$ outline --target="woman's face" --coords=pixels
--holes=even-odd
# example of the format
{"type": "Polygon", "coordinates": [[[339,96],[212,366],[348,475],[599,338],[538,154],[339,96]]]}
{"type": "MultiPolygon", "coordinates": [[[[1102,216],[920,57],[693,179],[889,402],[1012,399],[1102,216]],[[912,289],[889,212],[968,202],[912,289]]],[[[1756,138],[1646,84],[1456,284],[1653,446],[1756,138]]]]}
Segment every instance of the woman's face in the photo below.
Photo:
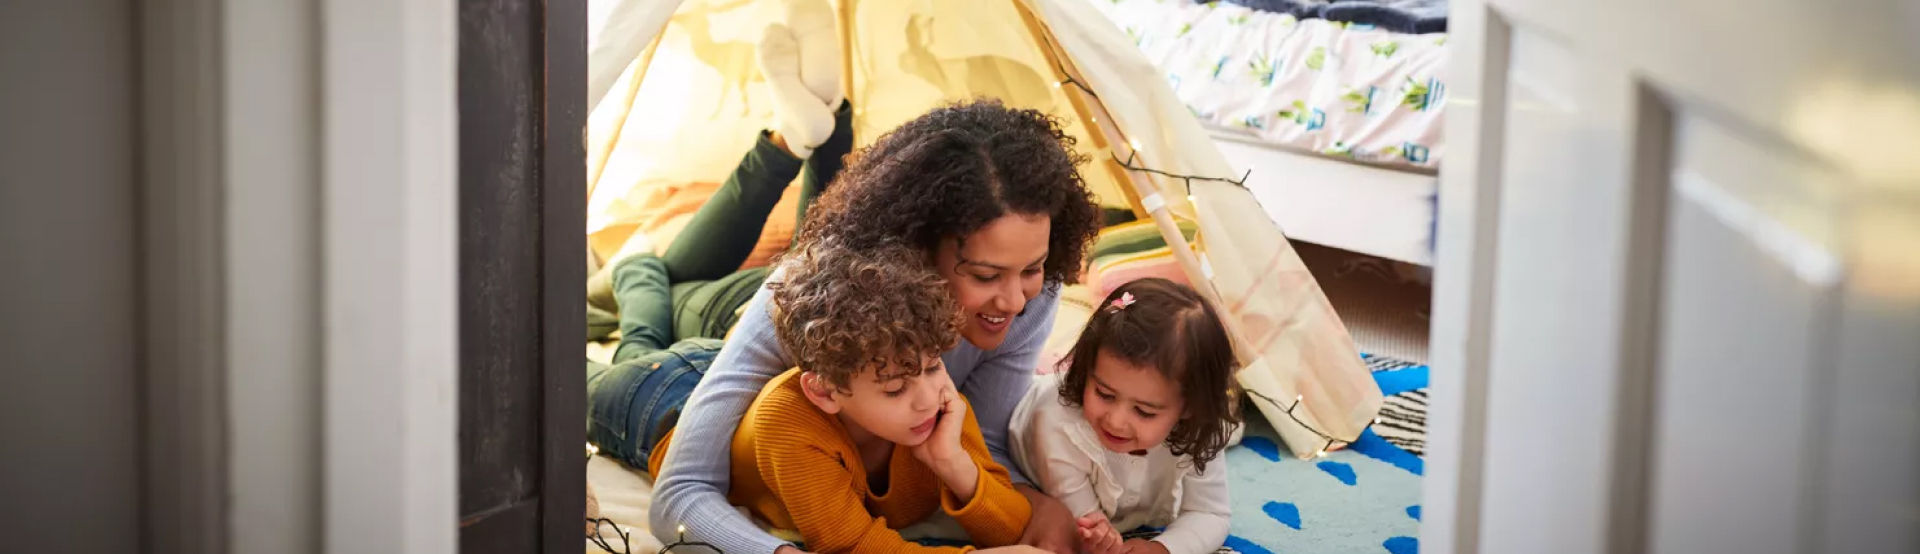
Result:
{"type": "Polygon", "coordinates": [[[1044,276],[1043,265],[1049,253],[1050,216],[1043,214],[1008,214],[992,221],[979,230],[961,239],[948,239],[941,243],[934,256],[938,271],[947,279],[963,317],[960,333],[968,342],[983,350],[994,350],[1004,341],[1015,316],[1024,310],[1026,302],[1040,293],[1044,276]]]}

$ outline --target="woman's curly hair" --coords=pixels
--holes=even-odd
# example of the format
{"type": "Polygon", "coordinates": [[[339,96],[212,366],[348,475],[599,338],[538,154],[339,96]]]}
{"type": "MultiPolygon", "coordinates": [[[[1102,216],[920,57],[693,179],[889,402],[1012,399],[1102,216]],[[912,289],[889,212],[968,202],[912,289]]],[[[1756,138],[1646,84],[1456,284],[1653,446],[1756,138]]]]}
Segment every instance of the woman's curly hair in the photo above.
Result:
{"type": "Polygon", "coordinates": [[[1085,253],[1099,228],[1098,211],[1076,168],[1086,158],[1074,152],[1074,140],[1054,117],[1032,109],[1011,109],[992,99],[944,106],[914,119],[880,137],[877,142],[849,156],[848,165],[810,209],[802,228],[800,243],[833,237],[856,249],[900,240],[926,253],[934,252],[942,240],[965,237],[1008,213],[1050,215],[1049,251],[1043,269],[1047,284],[1077,282],[1085,253]]]}
{"type": "Polygon", "coordinates": [[[773,295],[770,307],[777,338],[799,367],[819,375],[843,391],[855,376],[874,369],[874,378],[882,382],[917,374],[926,355],[936,355],[954,347],[958,341],[959,315],[943,278],[936,274],[924,253],[897,243],[854,249],[840,241],[806,242],[785,253],[780,262],[783,272],[766,283],[773,295]]]}
{"type": "Polygon", "coordinates": [[[1234,426],[1241,422],[1235,401],[1241,396],[1233,376],[1237,366],[1230,339],[1214,308],[1191,288],[1162,278],[1143,278],[1119,286],[1100,304],[1063,363],[1069,364],[1059,389],[1059,402],[1070,407],[1081,408],[1086,387],[1100,352],[1155,370],[1179,387],[1185,410],[1165,440],[1174,456],[1191,455],[1196,470],[1201,470],[1224,449],[1234,426]],[[1130,295],[1131,302],[1115,303],[1130,295]]]}

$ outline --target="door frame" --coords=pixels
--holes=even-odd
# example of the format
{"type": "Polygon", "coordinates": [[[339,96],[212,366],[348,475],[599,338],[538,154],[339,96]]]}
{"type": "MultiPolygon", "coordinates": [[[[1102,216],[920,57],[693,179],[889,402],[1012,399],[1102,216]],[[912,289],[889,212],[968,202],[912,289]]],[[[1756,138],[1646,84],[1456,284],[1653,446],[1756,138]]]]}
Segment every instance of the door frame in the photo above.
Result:
{"type": "Polygon", "coordinates": [[[462,553],[567,552],[584,544],[586,410],[585,405],[586,160],[585,156],[587,0],[460,0],[458,10],[459,204],[460,378],[459,542],[462,553]]]}
{"type": "Polygon", "coordinates": [[[1510,29],[1479,0],[1456,0],[1450,9],[1448,45],[1452,49],[1449,97],[1445,116],[1450,161],[1440,170],[1429,352],[1431,366],[1450,369],[1433,373],[1430,388],[1426,472],[1422,483],[1420,542],[1424,551],[1441,554],[1477,552],[1485,433],[1487,385],[1499,232],[1500,181],[1499,168],[1504,142],[1506,103],[1505,64],[1509,57],[1510,29]]]}
{"type": "Polygon", "coordinates": [[[453,4],[360,0],[162,0],[139,4],[139,193],[142,383],[142,539],[154,552],[379,552],[452,553],[455,547],[456,322],[455,12],[453,4]]]}

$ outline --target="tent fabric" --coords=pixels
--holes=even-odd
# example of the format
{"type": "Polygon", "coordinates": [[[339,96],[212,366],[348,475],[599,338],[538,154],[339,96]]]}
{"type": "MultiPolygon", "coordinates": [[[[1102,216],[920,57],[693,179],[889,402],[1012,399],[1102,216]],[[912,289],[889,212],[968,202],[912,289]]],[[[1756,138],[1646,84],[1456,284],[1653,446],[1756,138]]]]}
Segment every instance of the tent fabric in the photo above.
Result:
{"type": "MultiPolygon", "coordinates": [[[[841,0],[832,4],[840,19],[849,96],[855,105],[855,143],[865,145],[887,130],[942,104],[984,96],[1057,115],[1091,161],[1082,175],[1102,205],[1127,208],[1156,222],[1176,249],[1187,243],[1175,222],[1198,230],[1182,269],[1222,306],[1242,364],[1238,379],[1296,456],[1306,457],[1355,439],[1377,414],[1382,400],[1349,335],[1306,267],[1247,189],[1219,180],[1172,178],[1129,169],[1121,163],[1177,175],[1239,180],[1190,113],[1128,39],[1084,0],[910,1],[841,0]]],[[[772,103],[754,64],[754,46],[764,25],[783,11],[780,1],[690,0],[685,3],[613,0],[595,7],[590,37],[589,91],[596,106],[589,119],[589,238],[597,254],[608,255],[652,217],[664,189],[721,181],[772,116],[772,103]]]]}

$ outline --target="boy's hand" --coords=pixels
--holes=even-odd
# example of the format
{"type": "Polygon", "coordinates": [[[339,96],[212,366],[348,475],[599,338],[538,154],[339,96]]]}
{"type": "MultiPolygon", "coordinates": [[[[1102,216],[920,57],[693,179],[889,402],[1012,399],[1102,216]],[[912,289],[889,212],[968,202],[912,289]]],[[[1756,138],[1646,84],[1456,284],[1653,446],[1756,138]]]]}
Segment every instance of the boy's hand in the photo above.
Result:
{"type": "Polygon", "coordinates": [[[929,437],[920,444],[912,447],[912,453],[924,464],[938,471],[945,469],[959,461],[966,461],[970,466],[972,461],[961,445],[960,438],[968,408],[957,392],[950,387],[942,392],[941,404],[935,425],[929,437]]]}
{"type": "Polygon", "coordinates": [[[1096,511],[1078,519],[1077,524],[1083,550],[1089,554],[1124,554],[1123,548],[1124,544],[1120,534],[1114,529],[1109,521],[1103,513],[1096,511]]]}
{"type": "Polygon", "coordinates": [[[967,415],[966,404],[950,385],[942,394],[942,401],[935,425],[928,438],[918,445],[911,447],[912,454],[935,473],[962,504],[970,502],[977,489],[980,468],[961,446],[960,437],[967,415]]]}

